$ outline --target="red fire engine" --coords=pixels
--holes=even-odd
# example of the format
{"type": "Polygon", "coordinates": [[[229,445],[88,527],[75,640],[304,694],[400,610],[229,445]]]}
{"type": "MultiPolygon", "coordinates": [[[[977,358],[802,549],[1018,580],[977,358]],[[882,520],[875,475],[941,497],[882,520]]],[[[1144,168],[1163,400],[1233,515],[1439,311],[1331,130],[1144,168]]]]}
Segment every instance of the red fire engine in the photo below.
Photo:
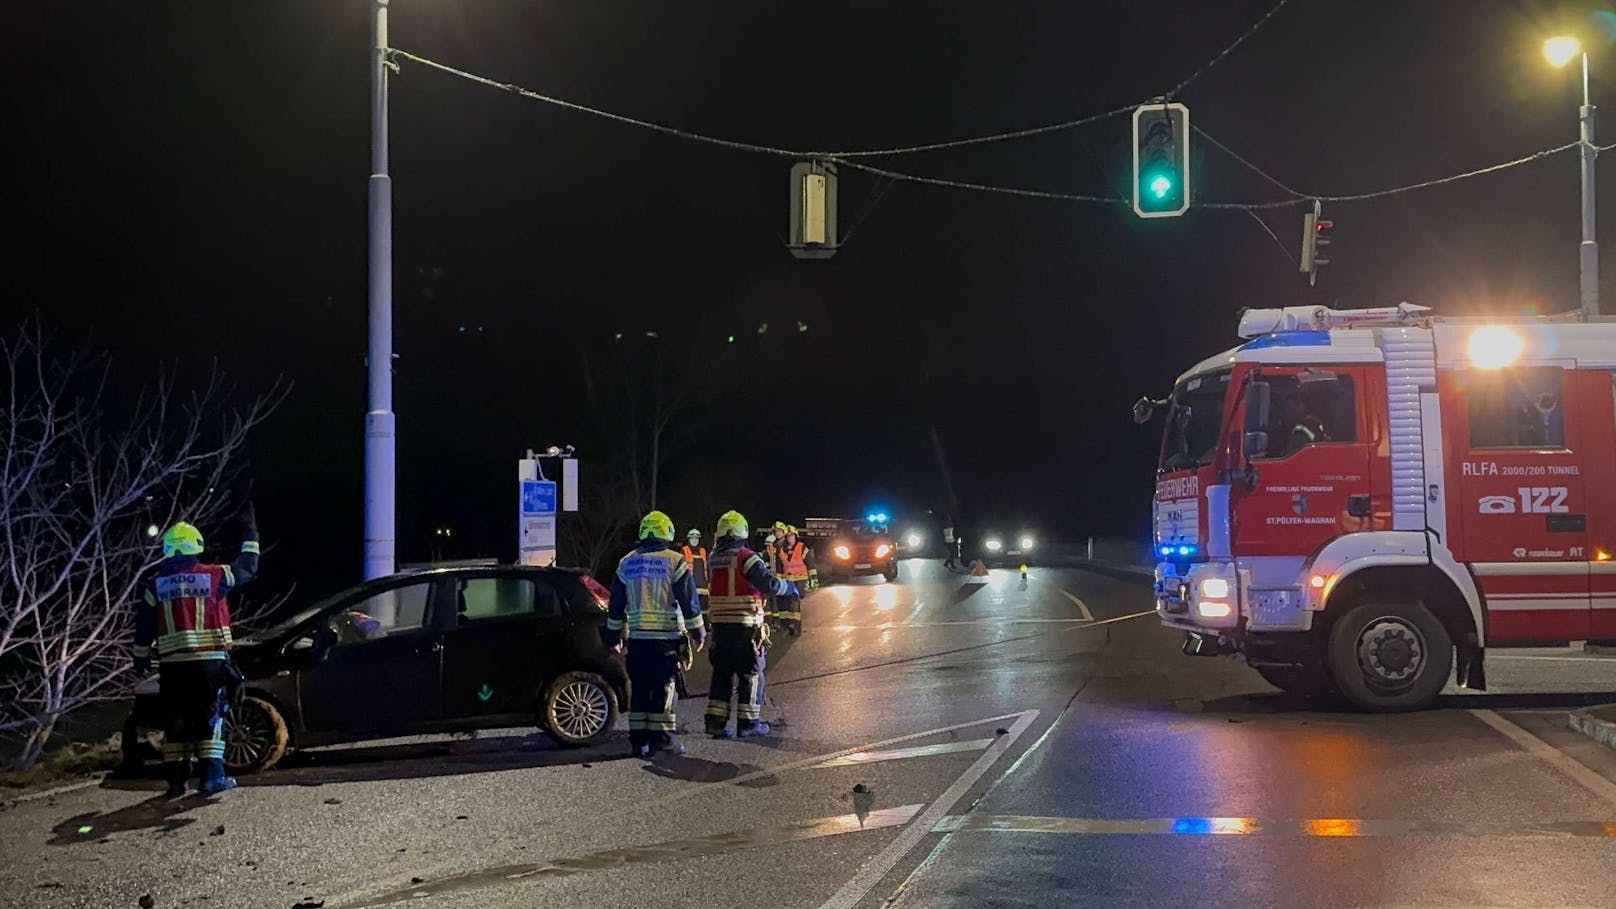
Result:
{"type": "Polygon", "coordinates": [[[1168,399],[1136,404],[1135,418],[1143,423],[1158,405],[1168,408],[1154,506],[1157,611],[1163,624],[1187,632],[1186,654],[1239,653],[1273,685],[1296,693],[1336,692],[1361,707],[1376,710],[1415,709],[1431,702],[1455,672],[1459,684],[1484,689],[1486,649],[1616,638],[1616,322],[1547,317],[1489,320],[1435,317],[1427,308],[1408,305],[1343,312],[1319,307],[1249,310],[1239,320],[1244,344],[1204,361],[1180,377],[1168,399]]]}

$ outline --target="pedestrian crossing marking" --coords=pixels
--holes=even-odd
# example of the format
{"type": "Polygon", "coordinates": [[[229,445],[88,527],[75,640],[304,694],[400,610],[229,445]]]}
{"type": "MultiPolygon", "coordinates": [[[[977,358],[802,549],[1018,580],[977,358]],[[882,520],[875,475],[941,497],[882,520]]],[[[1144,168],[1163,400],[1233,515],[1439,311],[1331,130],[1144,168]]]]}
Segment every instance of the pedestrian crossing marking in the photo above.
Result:
{"type": "Polygon", "coordinates": [[[970,814],[945,817],[931,829],[933,833],[1000,832],[1084,835],[1153,835],[1307,837],[1496,837],[1519,838],[1616,838],[1616,821],[1567,821],[1521,824],[1449,824],[1417,820],[1326,818],[1294,819],[1262,819],[1246,817],[1196,817],[1125,819],[970,814]]]}

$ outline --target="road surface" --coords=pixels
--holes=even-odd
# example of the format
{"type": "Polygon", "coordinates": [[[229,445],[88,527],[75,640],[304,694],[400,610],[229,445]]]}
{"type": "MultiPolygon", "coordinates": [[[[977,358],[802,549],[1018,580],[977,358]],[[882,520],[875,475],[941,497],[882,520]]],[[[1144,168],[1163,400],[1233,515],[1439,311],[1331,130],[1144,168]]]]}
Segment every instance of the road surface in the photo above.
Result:
{"type": "MultiPolygon", "coordinates": [[[[688,755],[648,764],[628,757],[625,734],[591,751],[559,751],[531,729],[300,754],[217,801],[160,802],[156,780],[109,781],[0,807],[0,905],[132,907],[147,893],[158,907],[353,907],[405,903],[434,907],[925,907],[1040,906],[1450,907],[1611,906],[1616,882],[1616,754],[1565,730],[1565,704],[1616,689],[1616,660],[1564,650],[1509,653],[1489,668],[1502,694],[1450,694],[1436,710],[1392,717],[1330,713],[1279,694],[1234,660],[1181,657],[1178,637],[1155,623],[1145,581],[1075,569],[1035,569],[1024,587],[1012,571],[972,584],[931,562],[905,561],[900,584],[857,583],[815,592],[805,604],[805,636],[780,643],[771,656],[766,717],[778,725],[771,739],[718,741],[687,735],[688,755]]],[[[682,702],[681,721],[699,730],[704,699],[682,702]]],[[[690,687],[706,691],[705,660],[690,687]]]]}

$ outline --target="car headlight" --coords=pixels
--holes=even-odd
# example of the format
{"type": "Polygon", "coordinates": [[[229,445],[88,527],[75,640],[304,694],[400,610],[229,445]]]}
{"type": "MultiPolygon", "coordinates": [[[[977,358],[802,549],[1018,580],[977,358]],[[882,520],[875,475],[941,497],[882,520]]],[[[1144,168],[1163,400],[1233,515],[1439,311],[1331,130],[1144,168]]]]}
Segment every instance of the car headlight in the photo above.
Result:
{"type": "Polygon", "coordinates": [[[906,540],[907,545],[911,547],[919,547],[923,541],[923,537],[918,533],[911,533],[907,535],[906,540]]]}
{"type": "Polygon", "coordinates": [[[984,544],[986,549],[992,552],[998,552],[1004,547],[1001,541],[997,539],[988,539],[984,544]]]}
{"type": "Polygon", "coordinates": [[[888,544],[883,543],[883,544],[878,545],[874,553],[874,557],[878,559],[886,557],[892,550],[892,547],[888,544]]]}
{"type": "Polygon", "coordinates": [[[845,545],[838,545],[833,548],[833,552],[836,558],[843,560],[849,560],[851,556],[849,547],[845,545]]]}
{"type": "Polygon", "coordinates": [[[1029,535],[1023,535],[1018,541],[1020,548],[1025,551],[1033,548],[1035,543],[1034,539],[1029,535]]]}

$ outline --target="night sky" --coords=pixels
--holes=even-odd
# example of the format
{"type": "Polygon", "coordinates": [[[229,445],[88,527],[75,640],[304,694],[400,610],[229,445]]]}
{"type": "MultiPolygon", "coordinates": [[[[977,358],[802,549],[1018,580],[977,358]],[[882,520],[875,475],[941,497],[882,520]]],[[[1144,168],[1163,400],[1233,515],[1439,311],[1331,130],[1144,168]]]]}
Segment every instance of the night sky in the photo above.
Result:
{"type": "MultiPolygon", "coordinates": [[[[585,375],[612,381],[663,346],[705,370],[687,428],[670,436],[666,502],[682,529],[737,506],[758,522],[886,504],[902,514],[932,508],[1038,527],[1047,538],[1145,533],[1158,429],[1132,426],[1129,403],[1232,341],[1235,313],[1245,306],[1419,302],[1449,313],[1576,307],[1577,163],[1574,153],[1447,187],[1325,208],[1336,237],[1317,289],[1295,271],[1301,208],[1263,212],[1288,254],[1247,213],[1193,209],[1180,220],[1139,221],[1126,206],[1033,200],[887,182],[843,171],[840,204],[849,241],[831,262],[798,262],[785,251],[788,160],[695,144],[540,104],[405,63],[392,92],[401,561],[425,559],[433,527],[454,527],[453,556],[514,556],[514,461],[527,446],[577,442],[587,480],[606,470],[610,417],[585,406],[585,375]]],[[[253,444],[252,469],[265,536],[280,543],[272,578],[324,590],[359,577],[365,334],[369,3],[357,0],[257,4],[39,2],[10,2],[0,17],[7,145],[4,323],[37,313],[66,338],[110,349],[120,383],[147,382],[166,363],[194,375],[217,357],[244,392],[286,377],[296,389],[253,444]]],[[[846,149],[921,143],[1060,121],[1142,100],[1177,85],[1270,9],[1273,0],[1164,0],[1152,3],[704,3],[394,0],[393,46],[574,101],[702,132],[789,148],[846,149]]],[[[1574,28],[1592,46],[1595,101],[1611,96],[1612,49],[1585,5],[1457,0],[1293,0],[1264,29],[1181,93],[1195,124],[1300,192],[1338,195],[1404,184],[1498,162],[1576,139],[1576,78],[1542,62],[1541,39],[1574,28]]],[[[1127,195],[1128,119],[1122,116],[1035,139],[874,161],[912,173],[1066,192],[1127,195]]],[[[1271,201],[1284,195],[1203,142],[1191,151],[1197,201],[1271,201]]]]}

